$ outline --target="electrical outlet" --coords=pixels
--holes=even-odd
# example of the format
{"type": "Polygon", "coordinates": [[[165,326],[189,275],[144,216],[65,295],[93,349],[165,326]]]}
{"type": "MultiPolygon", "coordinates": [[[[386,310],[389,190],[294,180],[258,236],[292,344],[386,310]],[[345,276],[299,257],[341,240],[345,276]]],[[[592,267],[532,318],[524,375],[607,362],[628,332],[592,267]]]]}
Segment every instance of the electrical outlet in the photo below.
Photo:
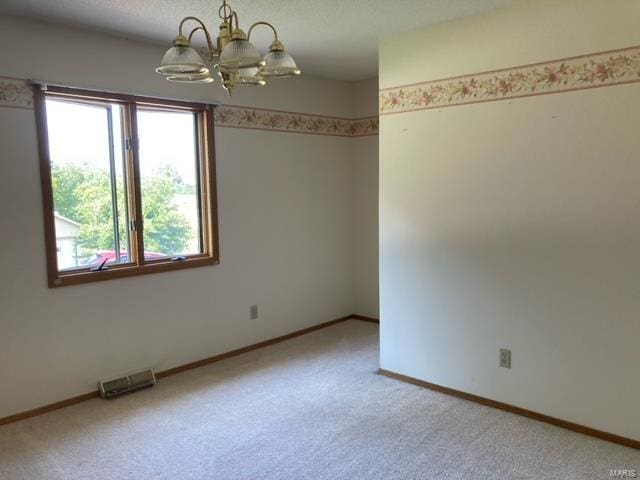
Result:
{"type": "Polygon", "coordinates": [[[499,352],[499,366],[505,368],[511,368],[511,350],[507,349],[503,349],[501,348],[499,352]]]}
{"type": "Polygon", "coordinates": [[[258,307],[257,305],[253,305],[251,306],[250,307],[250,319],[257,319],[258,317],[258,307]]]}

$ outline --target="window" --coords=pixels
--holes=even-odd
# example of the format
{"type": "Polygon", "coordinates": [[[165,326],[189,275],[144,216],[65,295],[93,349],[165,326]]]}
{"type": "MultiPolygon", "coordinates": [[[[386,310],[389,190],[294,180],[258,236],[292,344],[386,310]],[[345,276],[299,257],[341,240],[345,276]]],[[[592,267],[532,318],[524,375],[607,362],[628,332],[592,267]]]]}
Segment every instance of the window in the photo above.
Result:
{"type": "Polygon", "coordinates": [[[115,94],[84,91],[63,87],[35,86],[35,96],[41,165],[49,287],[55,287],[140,274],[214,264],[218,263],[216,186],[212,110],[205,105],[115,94]]]}

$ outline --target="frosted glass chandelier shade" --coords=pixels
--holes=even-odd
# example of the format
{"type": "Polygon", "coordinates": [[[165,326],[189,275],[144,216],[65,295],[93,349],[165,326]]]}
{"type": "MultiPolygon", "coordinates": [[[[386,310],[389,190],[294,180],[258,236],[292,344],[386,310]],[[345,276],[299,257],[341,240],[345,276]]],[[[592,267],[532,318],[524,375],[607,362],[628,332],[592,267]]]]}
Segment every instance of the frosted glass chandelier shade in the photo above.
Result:
{"type": "Polygon", "coordinates": [[[234,76],[234,79],[238,86],[244,85],[246,86],[253,85],[257,85],[262,86],[266,84],[266,82],[258,72],[259,71],[258,67],[251,67],[245,68],[237,69],[234,76]]]}
{"type": "Polygon", "coordinates": [[[257,67],[263,64],[263,59],[259,52],[251,42],[245,39],[237,38],[230,41],[221,52],[219,59],[219,64],[222,69],[234,69],[252,67],[257,67]]]}
{"type": "Polygon", "coordinates": [[[156,72],[166,75],[188,75],[207,74],[209,70],[199,54],[194,49],[187,45],[175,45],[168,50],[162,58],[160,66],[156,68],[156,72]]]}
{"type": "Polygon", "coordinates": [[[300,75],[301,72],[298,68],[293,58],[287,52],[278,50],[272,50],[266,54],[264,58],[265,64],[260,70],[260,75],[267,77],[280,77],[278,78],[300,75]]]}
{"type": "Polygon", "coordinates": [[[211,83],[215,80],[207,73],[202,74],[189,74],[171,75],[167,77],[167,80],[174,82],[183,83],[211,83]]]}

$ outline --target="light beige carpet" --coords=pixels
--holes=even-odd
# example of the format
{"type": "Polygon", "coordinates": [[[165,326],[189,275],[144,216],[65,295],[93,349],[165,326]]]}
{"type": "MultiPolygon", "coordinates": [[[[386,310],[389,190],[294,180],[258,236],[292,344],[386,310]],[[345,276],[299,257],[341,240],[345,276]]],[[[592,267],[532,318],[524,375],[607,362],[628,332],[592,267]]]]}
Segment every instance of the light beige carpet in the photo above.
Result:
{"type": "Polygon", "coordinates": [[[93,400],[39,417],[0,427],[0,480],[117,480],[310,479],[345,480],[402,479],[607,479],[611,468],[640,468],[640,452],[535,421],[409,385],[376,374],[378,353],[378,331],[375,325],[353,320],[292,340],[162,380],[153,388],[112,401],[93,400]]]}

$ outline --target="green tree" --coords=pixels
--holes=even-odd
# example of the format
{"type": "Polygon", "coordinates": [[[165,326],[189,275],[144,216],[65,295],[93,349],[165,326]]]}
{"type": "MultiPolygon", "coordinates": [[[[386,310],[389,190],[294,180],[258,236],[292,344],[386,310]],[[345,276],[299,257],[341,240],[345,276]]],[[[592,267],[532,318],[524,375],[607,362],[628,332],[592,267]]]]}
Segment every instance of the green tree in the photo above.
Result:
{"type": "Polygon", "coordinates": [[[145,250],[163,253],[177,253],[184,252],[193,233],[188,220],[174,207],[173,200],[175,195],[182,192],[184,185],[173,168],[166,167],[156,172],[153,176],[145,177],[142,183],[142,206],[144,222],[144,238],[145,250]]]}
{"type": "MultiPolygon", "coordinates": [[[[77,222],[81,225],[79,232],[78,243],[83,255],[89,256],[101,250],[114,250],[113,216],[110,177],[109,172],[86,165],[60,165],[52,167],[52,179],[55,209],[61,215],[77,222]]],[[[186,188],[173,168],[167,167],[145,177],[142,183],[142,204],[143,210],[145,251],[171,254],[184,251],[194,233],[188,221],[174,206],[174,196],[186,188]]],[[[117,198],[119,216],[118,221],[120,239],[126,239],[125,196],[122,181],[118,181],[117,198]]],[[[126,250],[126,242],[121,243],[122,250],[126,250]]]]}

